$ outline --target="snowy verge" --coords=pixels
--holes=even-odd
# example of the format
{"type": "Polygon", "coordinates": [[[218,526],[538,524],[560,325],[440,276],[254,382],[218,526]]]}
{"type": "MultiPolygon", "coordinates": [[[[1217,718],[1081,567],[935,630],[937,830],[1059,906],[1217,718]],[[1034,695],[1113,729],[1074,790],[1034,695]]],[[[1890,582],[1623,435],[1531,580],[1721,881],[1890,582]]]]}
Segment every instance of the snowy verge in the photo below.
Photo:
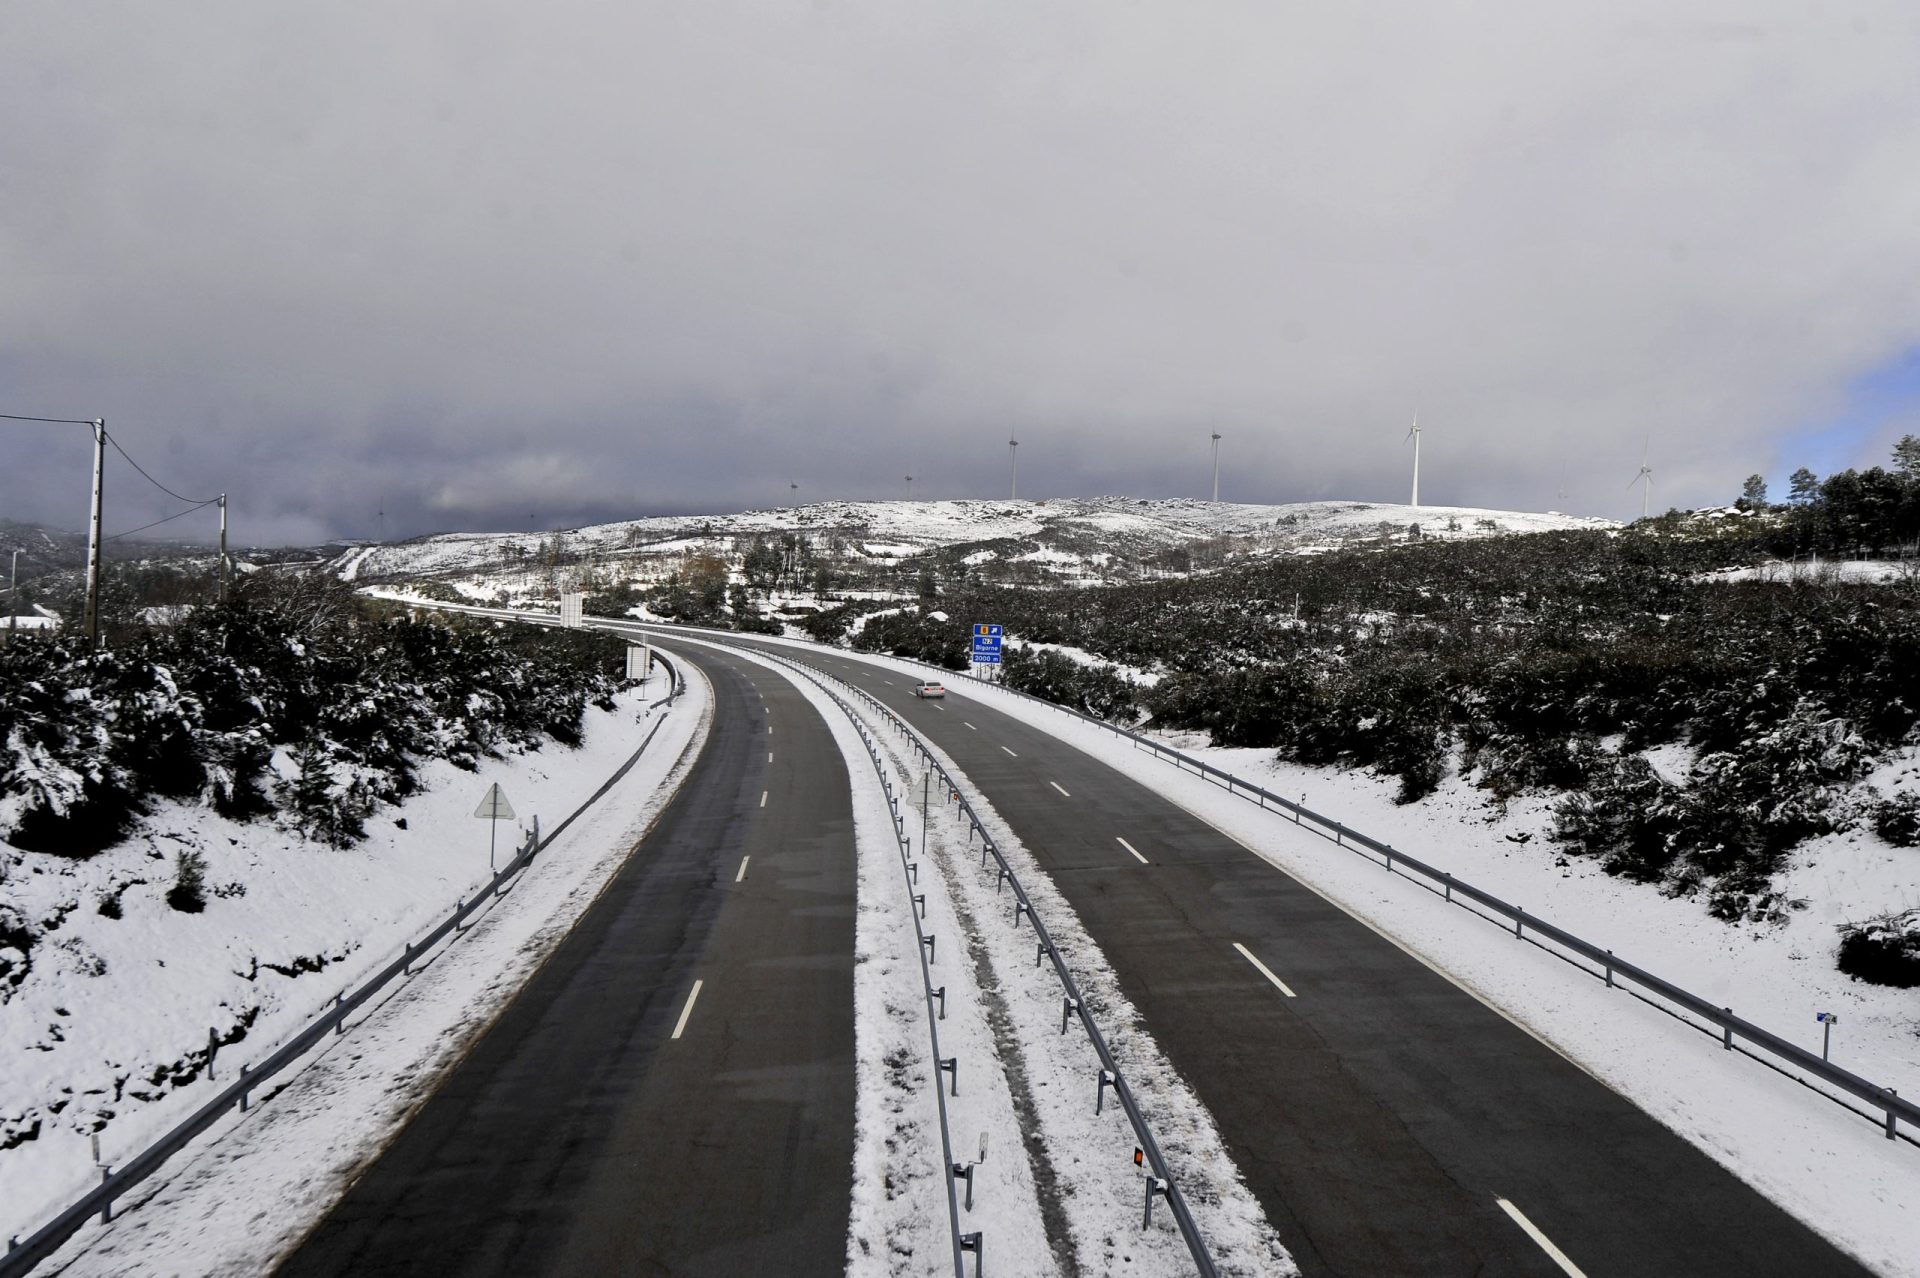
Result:
{"type": "MultiPolygon", "coordinates": [[[[1012,1265],[1020,1274],[1052,1272],[1022,1231],[1005,1220],[1002,1187],[1038,1197],[1061,1272],[1086,1274],[1186,1275],[1194,1269],[1187,1247],[1163,1205],[1148,1230],[1140,1227],[1145,1184],[1133,1160],[1135,1139],[1125,1114],[1111,1097],[1099,1115],[1093,1106],[1100,1060],[1076,1024],[1061,1032],[1063,990],[1051,966],[1037,961],[1033,930],[1010,919],[1013,898],[933,771],[920,766],[886,721],[856,696],[850,698],[898,776],[908,838],[925,840],[920,861],[932,862],[946,891],[930,891],[931,875],[919,880],[927,896],[927,930],[939,938],[950,1019],[942,1024],[943,1050],[959,1057],[963,1075],[977,1089],[981,1061],[992,1062],[995,1099],[1004,1088],[1015,1109],[1006,1117],[996,1103],[988,1118],[1015,1122],[1012,1132],[993,1129],[992,1149],[1006,1151],[978,1169],[976,1207],[966,1227],[982,1229],[989,1252],[1000,1257],[1019,1244],[1012,1265]],[[1013,1186],[985,1177],[1011,1169],[1021,1173],[1013,1186]],[[954,951],[950,937],[964,942],[964,956],[954,951]]],[[[1211,1117],[1157,1048],[1102,956],[1050,879],[948,756],[934,748],[940,763],[960,784],[1052,935],[1123,1071],[1224,1275],[1282,1275],[1297,1271],[1227,1153],[1211,1117]]],[[[958,1160],[972,1159],[968,1108],[954,1110],[958,1160]]]]}
{"type": "MultiPolygon", "coordinates": [[[[267,1086],[249,1113],[231,1115],[122,1204],[113,1224],[84,1228],[50,1263],[70,1274],[251,1274],[265,1271],[317,1223],[588,908],[684,778],[711,721],[712,692],[695,677],[633,769],[557,838],[491,909],[283,1082],[267,1086]]],[[[271,1022],[286,1029],[259,1041],[279,1043],[343,986],[355,981],[471,887],[481,829],[467,817],[479,782],[460,772],[406,805],[412,841],[337,852],[299,848],[237,849],[256,860],[318,858],[325,862],[286,884],[277,915],[294,920],[336,906],[359,926],[359,948],[370,960],[286,997],[271,1022]]],[[[631,694],[613,714],[592,713],[581,749],[525,756],[490,767],[520,812],[540,811],[555,825],[630,756],[652,725],[643,702],[661,688],[631,694]]],[[[212,1091],[204,1081],[178,1093],[183,1106],[197,1105],[212,1091]]],[[[255,1053],[219,1057],[226,1070],[255,1053]]]]}

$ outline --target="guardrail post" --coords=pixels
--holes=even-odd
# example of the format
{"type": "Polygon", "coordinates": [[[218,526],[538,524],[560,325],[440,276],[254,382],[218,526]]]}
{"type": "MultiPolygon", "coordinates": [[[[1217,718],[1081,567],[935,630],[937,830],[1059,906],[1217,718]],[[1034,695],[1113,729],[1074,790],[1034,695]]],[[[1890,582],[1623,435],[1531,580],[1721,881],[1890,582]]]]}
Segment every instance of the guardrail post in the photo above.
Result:
{"type": "Polygon", "coordinates": [[[921,942],[927,951],[927,960],[929,967],[935,963],[936,937],[931,934],[922,938],[921,942]]]}
{"type": "MultiPolygon", "coordinates": [[[[112,1201],[110,1197],[103,1202],[100,1219],[102,1224],[110,1223],[112,1219],[112,1201]]],[[[102,1164],[100,1168],[101,1174],[101,1181],[103,1185],[111,1178],[111,1165],[102,1164]]]]}
{"type": "Polygon", "coordinates": [[[215,1080],[215,1061],[218,1045],[216,1031],[211,1025],[208,1029],[208,1047],[207,1076],[210,1081],[215,1080]]]}
{"type": "Polygon", "coordinates": [[[1000,866],[997,871],[996,882],[996,895],[1004,883],[1008,876],[1008,869],[1004,866],[1000,866]]]}
{"type": "Polygon", "coordinates": [[[1607,950],[1608,961],[1605,966],[1605,983],[1608,988],[1613,988],[1614,984],[1614,971],[1611,960],[1613,955],[1612,950],[1607,950]]]}
{"type": "Polygon", "coordinates": [[[961,1253],[972,1252],[975,1259],[974,1278],[981,1278],[981,1267],[983,1263],[983,1251],[982,1236],[979,1231],[960,1235],[958,1242],[961,1253]]]}
{"type": "Polygon", "coordinates": [[[1515,924],[1514,935],[1518,938],[1522,938],[1522,930],[1524,918],[1524,911],[1523,907],[1515,906],[1515,924]]]}
{"type": "Polygon", "coordinates": [[[950,1074],[951,1078],[950,1091],[950,1096],[957,1096],[957,1056],[937,1061],[937,1072],[944,1072],[950,1074]]]}
{"type": "Polygon", "coordinates": [[[1385,867],[1388,872],[1391,872],[1393,867],[1393,851],[1391,847],[1387,846],[1385,852],[1385,867]]]}
{"type": "Polygon", "coordinates": [[[1043,942],[1037,946],[1036,957],[1034,966],[1037,968],[1040,964],[1041,960],[1051,952],[1049,945],[1043,942]]]}
{"type": "Polygon", "coordinates": [[[911,899],[915,904],[918,917],[924,919],[926,915],[926,898],[925,894],[914,894],[911,899]]]}
{"type": "MultiPolygon", "coordinates": [[[[1886,1118],[1885,1135],[1888,1140],[1896,1139],[1896,1126],[1897,1118],[1896,1111],[1890,1106],[1886,1112],[1886,1118]]],[[[1897,1098],[1897,1089],[1887,1087],[1886,1092],[1890,1098],[1897,1098]]]]}
{"type": "Polygon", "coordinates": [[[964,1203],[965,1209],[969,1211],[973,1209],[974,1175],[976,1164],[972,1163],[953,1163],[952,1168],[952,1174],[957,1179],[964,1178],[967,1186],[964,1203]]]}
{"type": "Polygon", "coordinates": [[[1732,1012],[1729,1006],[1722,1009],[1730,1020],[1724,1025],[1723,1050],[1732,1050],[1733,1042],[1733,1030],[1731,1022],[1732,1012]]]}
{"type": "Polygon", "coordinates": [[[1096,1095],[1096,1116],[1103,1112],[1104,1094],[1108,1087],[1113,1087],[1117,1090],[1117,1080],[1113,1071],[1102,1068],[1099,1073],[1096,1095]]]}
{"type": "Polygon", "coordinates": [[[1142,1229],[1148,1229],[1151,1224],[1151,1212],[1153,1200],[1156,1195],[1168,1195],[1169,1182],[1148,1173],[1146,1177],[1146,1189],[1142,1229]]]}
{"type": "Polygon", "coordinates": [[[1030,908],[1027,904],[1016,899],[1012,920],[1013,925],[1017,928],[1021,920],[1022,913],[1031,913],[1030,908]]]}
{"type": "Polygon", "coordinates": [[[909,862],[906,867],[910,878],[910,882],[917,885],[917,862],[909,862]]]}
{"type": "MultiPolygon", "coordinates": [[[[249,1088],[242,1088],[239,1099],[239,1106],[242,1112],[246,1112],[249,1108],[249,1088]]],[[[250,1066],[244,1062],[239,1069],[243,1081],[250,1072],[250,1066]]]]}
{"type": "Polygon", "coordinates": [[[938,1019],[944,1020],[946,1015],[946,1007],[945,1003],[946,995],[946,989],[944,985],[932,992],[932,997],[937,998],[939,1002],[939,1008],[938,1019]]]}
{"type": "Polygon", "coordinates": [[[1079,1007],[1079,1000],[1070,996],[1063,996],[1063,1006],[1060,1033],[1064,1034],[1067,1030],[1072,1012],[1079,1007]]]}
{"type": "Polygon", "coordinates": [[[1443,896],[1444,900],[1450,903],[1451,899],[1451,892],[1453,876],[1450,872],[1443,872],[1444,882],[1444,889],[1443,896]]]}

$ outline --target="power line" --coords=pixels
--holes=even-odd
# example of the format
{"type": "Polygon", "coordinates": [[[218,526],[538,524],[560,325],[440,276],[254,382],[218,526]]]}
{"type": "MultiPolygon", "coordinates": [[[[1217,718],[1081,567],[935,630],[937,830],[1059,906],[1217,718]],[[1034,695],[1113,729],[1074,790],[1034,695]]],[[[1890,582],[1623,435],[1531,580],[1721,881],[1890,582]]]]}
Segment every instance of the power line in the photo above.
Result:
{"type": "Polygon", "coordinates": [[[106,540],[117,540],[149,529],[196,512],[210,505],[217,505],[220,499],[217,498],[197,503],[186,509],[148,524],[111,535],[106,540]]]}
{"type": "Polygon", "coordinates": [[[7,414],[0,414],[0,419],[61,424],[71,424],[94,425],[94,421],[90,419],[59,419],[47,417],[7,414]]]}
{"type": "Polygon", "coordinates": [[[117,452],[140,474],[156,487],[177,500],[192,503],[197,507],[215,504],[219,501],[219,497],[202,500],[187,498],[162,485],[135,462],[114,437],[108,434],[107,438],[117,452]]]}

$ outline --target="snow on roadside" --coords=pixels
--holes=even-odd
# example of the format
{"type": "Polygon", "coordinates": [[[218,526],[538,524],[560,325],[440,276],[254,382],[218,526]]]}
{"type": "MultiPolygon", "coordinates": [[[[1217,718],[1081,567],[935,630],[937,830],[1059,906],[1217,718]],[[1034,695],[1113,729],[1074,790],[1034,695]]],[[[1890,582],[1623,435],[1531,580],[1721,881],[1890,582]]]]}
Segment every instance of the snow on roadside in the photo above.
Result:
{"type": "MultiPolygon", "coordinates": [[[[647,711],[663,684],[625,694],[614,713],[589,710],[583,746],[488,761],[478,777],[441,764],[422,771],[428,789],[402,808],[408,829],[386,828],[345,852],[312,847],[257,826],[218,827],[201,812],[179,814],[180,829],[160,836],[206,847],[210,882],[245,881],[245,898],[212,898],[204,916],[138,909],[130,892],[118,924],[87,913],[89,946],[110,947],[109,973],[121,964],[140,976],[121,990],[66,979],[60,998],[76,1022],[98,1021],[82,1043],[114,1060],[160,1061],[203,1040],[204,1009],[249,992],[263,1009],[246,1039],[217,1056],[219,1079],[265,1055],[311,1019],[337,990],[357,984],[485,879],[485,830],[468,815],[486,783],[498,780],[522,815],[538,812],[549,829],[596,790],[659,725],[635,769],[559,837],[476,922],[335,1039],[262,1091],[249,1115],[232,1114],[124,1202],[111,1226],[87,1226],[62,1250],[71,1274],[260,1273],[314,1224],[583,913],[683,777],[711,718],[711,694],[697,677],[672,709],[647,711]],[[323,975],[259,988],[233,972],[256,955],[264,962],[314,951],[344,956],[323,975]],[[129,949],[111,932],[131,924],[129,949]]],[[[0,1157],[7,1184],[5,1229],[25,1234],[95,1179],[84,1137],[64,1127],[0,1157]]],[[[102,1138],[102,1158],[119,1163],[211,1095],[216,1085],[202,1078],[113,1123],[102,1138]]]]}
{"type": "MultiPolygon", "coordinates": [[[[1920,1151],[1838,1105],[1566,964],[1379,866],[1077,718],[999,688],[950,678],[949,696],[972,697],[1054,735],[1187,807],[1560,1051],[1800,1219],[1884,1275],[1920,1276],[1920,1151]]],[[[1821,1041],[1815,1011],[1838,1011],[1834,1061],[1905,1095],[1920,1094],[1920,1012],[1911,992],[1857,983],[1833,967],[1834,924],[1856,904],[1920,898],[1920,855],[1857,832],[1818,839],[1797,851],[1782,886],[1812,903],[1780,927],[1730,926],[1706,915],[1702,905],[1608,876],[1589,863],[1559,859],[1546,844],[1547,801],[1516,800],[1502,817],[1456,777],[1428,801],[1403,807],[1393,803],[1395,784],[1367,772],[1281,765],[1265,750],[1212,749],[1195,736],[1165,735],[1167,743],[1415,855],[1814,1050],[1821,1041]]],[[[929,667],[899,658],[834,649],[834,655],[917,676],[929,667]]],[[[798,657],[820,646],[789,640],[798,657]]]]}
{"type": "MultiPolygon", "coordinates": [[[[989,1253],[1003,1257],[1010,1251],[1001,1177],[1010,1169],[1022,1173],[1011,1188],[1021,1195],[1039,1194],[1043,1212],[1069,1235],[1054,1242],[1070,1251],[1066,1273],[1184,1275],[1193,1272],[1188,1248],[1163,1205],[1149,1231],[1140,1230],[1143,1176],[1132,1160],[1135,1135],[1116,1099],[1096,1116],[1091,1096],[1100,1061],[1076,1024],[1060,1033],[1063,991],[1051,965],[1038,963],[1033,929],[1010,922],[1011,897],[990,861],[984,865],[956,805],[945,803],[944,788],[876,714],[855,696],[848,698],[868,723],[899,776],[908,835],[917,838],[922,795],[929,796],[923,829],[945,892],[930,891],[930,874],[919,881],[927,896],[927,930],[938,937],[936,980],[947,982],[949,1019],[941,1024],[942,1050],[962,1061],[963,1099],[980,1084],[979,1060],[993,1060],[1002,1077],[989,1080],[1016,1105],[1025,1122],[995,1105],[990,1148],[1001,1151],[976,1172],[977,1210],[968,1223],[983,1230],[989,1253]],[[950,948],[955,937],[965,939],[966,963],[950,948]]],[[[1298,1272],[1231,1161],[1210,1116],[1159,1051],[1093,942],[1037,863],[947,756],[935,749],[942,763],[960,782],[1051,933],[1141,1106],[1223,1275],[1279,1275],[1298,1272]]],[[[973,1160],[968,1108],[955,1108],[956,1160],[973,1160]]],[[[1042,1274],[1042,1251],[1017,1252],[1015,1272],[1042,1274]]]]}

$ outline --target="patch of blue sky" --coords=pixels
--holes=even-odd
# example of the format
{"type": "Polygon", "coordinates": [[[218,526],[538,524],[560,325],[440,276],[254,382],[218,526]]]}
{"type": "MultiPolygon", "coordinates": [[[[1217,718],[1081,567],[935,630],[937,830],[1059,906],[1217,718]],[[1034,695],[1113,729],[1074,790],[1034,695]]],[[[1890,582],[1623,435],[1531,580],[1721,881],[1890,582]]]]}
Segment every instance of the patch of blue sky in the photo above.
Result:
{"type": "Polygon", "coordinates": [[[1920,433],[1920,347],[1915,347],[1861,375],[1848,385],[1844,407],[1825,421],[1804,425],[1781,440],[1778,453],[1788,471],[1805,465],[1821,477],[1840,470],[1890,464],[1885,447],[1901,434],[1920,433]]]}

